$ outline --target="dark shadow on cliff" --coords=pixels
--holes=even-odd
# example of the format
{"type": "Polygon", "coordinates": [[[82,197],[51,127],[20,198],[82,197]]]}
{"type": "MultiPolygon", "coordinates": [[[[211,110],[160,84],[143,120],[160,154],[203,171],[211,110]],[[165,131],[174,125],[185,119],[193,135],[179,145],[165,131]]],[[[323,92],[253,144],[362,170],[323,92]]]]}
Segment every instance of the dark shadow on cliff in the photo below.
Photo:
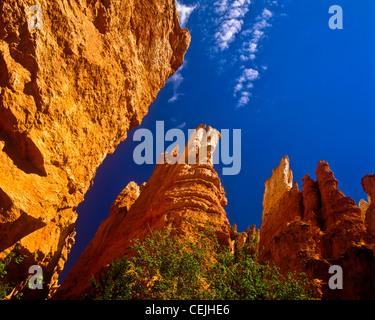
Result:
{"type": "MultiPolygon", "coordinates": [[[[19,217],[15,220],[8,222],[0,224],[0,252],[8,248],[27,235],[45,226],[46,224],[40,220],[30,216],[24,212],[19,212],[19,217]]],[[[3,218],[7,219],[7,215],[8,216],[15,214],[12,210],[12,201],[4,191],[0,189],[0,213],[3,218]]]]}
{"type": "Polygon", "coordinates": [[[5,152],[12,161],[17,168],[28,174],[36,174],[40,176],[47,176],[46,169],[45,171],[43,156],[40,151],[32,141],[31,139],[24,134],[20,133],[18,134],[16,139],[21,143],[21,147],[17,147],[18,143],[17,145],[0,127],[0,141],[4,141],[4,146],[2,151],[5,152]]]}

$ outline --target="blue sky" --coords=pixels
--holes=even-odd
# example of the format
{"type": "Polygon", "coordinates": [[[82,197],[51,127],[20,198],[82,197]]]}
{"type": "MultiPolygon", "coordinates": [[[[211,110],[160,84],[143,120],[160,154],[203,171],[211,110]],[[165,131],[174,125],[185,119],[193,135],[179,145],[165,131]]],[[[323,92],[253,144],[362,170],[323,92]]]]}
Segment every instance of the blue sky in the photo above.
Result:
{"type": "MultiPolygon", "coordinates": [[[[261,223],[264,183],[285,154],[289,156],[295,180],[302,189],[301,179],[307,172],[314,179],[316,166],[319,159],[327,161],[339,182],[339,188],[357,202],[366,197],[359,182],[366,173],[375,173],[374,84],[373,78],[374,70],[374,10],[373,0],[219,0],[215,1],[179,0],[178,7],[182,15],[181,23],[191,31],[192,43],[186,55],[183,67],[169,80],[151,107],[141,126],[154,132],[156,121],[165,121],[165,130],[178,127],[187,132],[203,122],[217,129],[242,129],[242,171],[236,176],[222,176],[220,164],[215,167],[219,173],[228,198],[227,214],[231,224],[236,223],[240,232],[253,223],[259,228],[261,223]],[[343,30],[331,30],[328,25],[330,5],[340,4],[343,9],[344,26],[343,30]]],[[[134,128],[113,155],[108,156],[98,171],[93,186],[78,209],[76,244],[73,248],[61,278],[63,278],[95,233],[100,223],[108,216],[110,206],[116,197],[131,180],[140,184],[148,180],[154,169],[153,165],[136,166],[132,157],[133,151],[138,142],[132,142],[134,128]]]]}

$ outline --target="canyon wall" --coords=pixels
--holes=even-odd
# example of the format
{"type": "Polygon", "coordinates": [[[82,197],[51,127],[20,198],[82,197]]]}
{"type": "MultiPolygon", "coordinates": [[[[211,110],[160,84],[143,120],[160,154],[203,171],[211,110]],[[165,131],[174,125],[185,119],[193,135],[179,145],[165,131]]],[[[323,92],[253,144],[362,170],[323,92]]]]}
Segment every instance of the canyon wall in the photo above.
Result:
{"type": "MultiPolygon", "coordinates": [[[[316,171],[316,182],[307,175],[302,179],[303,185],[300,192],[297,183],[293,183],[293,176],[289,166],[289,158],[285,156],[265,184],[262,223],[260,230],[260,241],[259,246],[262,251],[262,259],[274,263],[280,268],[283,274],[290,271],[305,272],[311,279],[317,279],[321,286],[321,292],[323,299],[375,299],[375,264],[373,252],[375,240],[375,233],[373,227],[374,215],[373,204],[368,205],[362,204],[366,209],[362,210],[357,206],[354,200],[344,195],[338,188],[338,183],[329,167],[327,162],[319,161],[316,171]],[[343,271],[343,289],[331,290],[327,284],[330,277],[329,269],[333,264],[341,267],[343,271]]],[[[362,184],[366,193],[375,196],[374,181],[374,175],[368,175],[362,179],[362,184]]]]}
{"type": "Polygon", "coordinates": [[[178,154],[178,148],[161,156],[165,163],[156,165],[155,170],[147,183],[137,186],[133,181],[121,192],[111,207],[109,217],[101,223],[94,237],[62,283],[53,297],[55,299],[79,299],[84,292],[89,288],[91,276],[97,275],[100,270],[115,259],[120,258],[129,253],[129,247],[132,239],[143,239],[154,230],[162,230],[166,228],[173,228],[178,232],[178,236],[193,239],[201,235],[198,230],[210,230],[215,233],[221,245],[231,246],[231,229],[224,208],[227,204],[226,195],[217,172],[213,169],[212,156],[221,133],[209,127],[200,125],[190,137],[188,144],[182,153],[178,154]],[[206,135],[211,138],[205,139],[206,135]]]}
{"type": "MultiPolygon", "coordinates": [[[[35,2],[27,0],[1,0],[0,5],[0,250],[17,250],[28,257],[20,265],[12,267],[5,280],[25,285],[30,265],[37,264],[43,268],[44,290],[24,291],[24,299],[43,299],[56,290],[58,275],[62,270],[75,237],[76,208],[92,184],[96,169],[127,135],[128,130],[140,124],[165,81],[181,66],[190,42],[189,31],[181,28],[174,0],[129,0],[123,1],[101,0],[41,0],[37,2],[43,11],[38,29],[28,23],[35,13],[29,9],[35,2]]],[[[338,189],[338,183],[326,162],[319,161],[316,171],[316,181],[305,175],[301,192],[289,167],[289,159],[285,156],[265,184],[263,220],[260,230],[260,248],[263,260],[277,264],[283,273],[291,271],[304,272],[321,283],[322,297],[328,299],[355,299],[374,298],[375,290],[374,262],[375,246],[375,175],[366,175],[361,182],[369,200],[357,204],[338,189]],[[327,270],[333,265],[342,266],[344,290],[330,290],[327,285],[330,275],[327,270]]],[[[100,226],[95,236],[54,296],[57,300],[78,298],[89,286],[90,277],[114,259],[125,254],[132,238],[142,239],[153,231],[174,226],[182,236],[195,238],[197,229],[213,229],[222,245],[240,245],[256,234],[254,228],[240,235],[231,229],[224,210],[227,200],[220,179],[212,165],[212,154],[220,135],[211,127],[199,126],[183,153],[164,154],[167,163],[157,165],[150,181],[140,186],[131,181],[111,206],[109,216],[100,226]],[[177,164],[180,158],[196,158],[196,164],[177,164]],[[208,149],[208,155],[202,159],[200,149],[208,149]],[[211,139],[203,141],[209,133],[211,139]]]]}
{"type": "Polygon", "coordinates": [[[44,298],[56,283],[73,242],[77,207],[92,184],[96,170],[108,154],[112,153],[121,141],[126,138],[128,130],[140,124],[148,109],[167,79],[182,65],[184,56],[190,42],[189,31],[181,28],[174,0],[129,0],[123,1],[101,0],[42,0],[37,2],[43,11],[41,29],[29,25],[29,20],[35,14],[28,9],[36,3],[28,0],[1,0],[0,5],[0,250],[13,250],[16,244],[21,246],[21,253],[29,256],[19,268],[8,274],[8,279],[18,283],[26,277],[29,265],[38,264],[43,267],[45,287],[32,293],[31,298],[44,298]]]}

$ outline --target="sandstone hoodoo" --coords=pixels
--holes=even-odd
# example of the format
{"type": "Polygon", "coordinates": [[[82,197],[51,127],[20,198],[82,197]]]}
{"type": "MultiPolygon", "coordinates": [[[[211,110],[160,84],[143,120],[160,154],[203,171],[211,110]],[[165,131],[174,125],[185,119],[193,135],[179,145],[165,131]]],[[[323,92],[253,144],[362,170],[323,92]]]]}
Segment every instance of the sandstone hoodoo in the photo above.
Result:
{"type": "MultiPolygon", "coordinates": [[[[23,253],[32,255],[44,271],[44,289],[31,292],[34,299],[46,297],[50,287],[55,285],[74,240],[76,209],[91,185],[97,168],[108,154],[113,152],[121,141],[126,138],[128,130],[138,125],[167,79],[181,66],[190,41],[189,32],[179,26],[179,17],[174,0],[80,1],[40,0],[43,23],[37,22],[38,28],[30,27],[29,21],[33,12],[29,7],[35,3],[24,0],[15,1],[1,0],[0,5],[0,250],[13,250],[16,244],[20,245],[23,253]]],[[[16,283],[25,279],[31,260],[7,276],[16,283]]]]}
{"type": "Polygon", "coordinates": [[[89,288],[91,276],[96,274],[112,261],[127,254],[132,239],[143,239],[154,230],[162,230],[171,226],[178,231],[179,236],[194,239],[199,229],[213,230],[216,235],[220,244],[227,246],[231,245],[231,228],[223,208],[227,205],[226,194],[221,184],[220,179],[213,167],[212,158],[220,133],[214,129],[200,125],[190,137],[190,142],[182,153],[177,154],[177,148],[170,154],[166,153],[162,155],[167,161],[163,164],[157,164],[154,172],[148,182],[139,188],[133,181],[122,191],[112,206],[109,216],[99,227],[94,237],[70,272],[62,283],[54,297],[56,299],[75,299],[80,298],[82,293],[89,288]],[[196,158],[196,164],[191,164],[167,163],[171,156],[177,157],[196,158]],[[212,139],[203,139],[208,132],[212,139]],[[207,151],[207,156],[202,156],[202,153],[207,151]]]}
{"type": "MultiPolygon", "coordinates": [[[[262,250],[262,259],[275,263],[283,273],[291,271],[305,272],[310,278],[320,280],[323,299],[363,299],[374,298],[375,290],[375,265],[373,253],[374,241],[372,230],[372,213],[370,204],[365,215],[361,215],[361,210],[351,198],[345,196],[338,188],[338,183],[329,167],[327,162],[319,161],[316,171],[316,182],[307,175],[302,179],[303,185],[300,192],[297,183],[293,183],[293,176],[289,166],[289,158],[285,156],[265,184],[262,224],[260,230],[260,246],[262,250]],[[343,271],[343,284],[346,290],[331,290],[327,284],[330,276],[329,269],[333,264],[341,267],[343,271]]],[[[374,192],[373,184],[373,175],[368,175],[361,180],[365,190],[370,196],[374,192]]]]}

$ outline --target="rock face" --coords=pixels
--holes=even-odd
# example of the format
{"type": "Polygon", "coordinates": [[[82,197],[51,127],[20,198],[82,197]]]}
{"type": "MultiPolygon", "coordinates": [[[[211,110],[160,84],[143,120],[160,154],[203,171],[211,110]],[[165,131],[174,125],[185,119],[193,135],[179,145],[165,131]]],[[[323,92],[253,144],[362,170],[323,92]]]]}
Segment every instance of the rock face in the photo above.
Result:
{"type": "Polygon", "coordinates": [[[375,203],[371,200],[375,198],[375,174],[370,174],[363,177],[361,182],[364,190],[368,195],[369,204],[362,200],[362,206],[363,214],[365,218],[367,229],[369,233],[372,237],[372,241],[375,242],[375,203]]]}
{"type": "MultiPolygon", "coordinates": [[[[62,269],[68,252],[74,241],[74,230],[76,218],[76,208],[91,185],[97,168],[108,154],[113,152],[119,143],[125,139],[128,130],[139,124],[167,78],[180,67],[190,42],[190,35],[186,29],[182,30],[179,25],[179,17],[174,0],[80,1],[47,0],[39,1],[42,11],[42,29],[33,29],[28,23],[34,14],[29,12],[31,2],[24,0],[13,1],[1,0],[0,5],[0,252],[5,249],[12,250],[18,242],[25,254],[37,253],[37,257],[28,263],[41,265],[44,272],[45,289],[34,292],[32,298],[45,297],[62,269]]],[[[9,275],[16,283],[24,279],[29,266],[22,265],[19,270],[9,275]]],[[[120,198],[117,210],[122,211],[134,199],[125,193],[126,204],[120,198]]],[[[134,190],[136,186],[129,186],[129,192],[134,190]]]]}
{"type": "MultiPolygon", "coordinates": [[[[374,298],[375,290],[375,264],[372,250],[374,243],[368,230],[371,232],[372,211],[369,206],[365,219],[361,216],[361,210],[351,198],[345,196],[338,188],[338,183],[326,162],[319,161],[316,171],[317,182],[313,180],[307,175],[302,179],[303,185],[300,192],[297,183],[292,185],[292,172],[289,167],[289,160],[286,155],[265,184],[263,219],[260,231],[260,248],[263,249],[262,259],[275,263],[285,273],[290,271],[305,272],[310,278],[317,279],[322,283],[322,293],[324,299],[363,299],[374,298]],[[338,265],[342,267],[343,273],[343,290],[331,290],[326,283],[332,275],[328,272],[330,265],[338,265]],[[365,220],[369,226],[367,231],[365,220]]],[[[367,176],[362,181],[366,192],[370,194],[374,191],[372,177],[367,176]]]]}
{"type": "Polygon", "coordinates": [[[220,244],[229,246],[231,242],[231,229],[224,210],[227,203],[226,195],[217,174],[212,165],[212,154],[220,136],[217,131],[209,127],[199,126],[190,138],[188,144],[183,153],[177,155],[177,148],[170,154],[163,154],[165,164],[157,164],[154,172],[147,184],[142,186],[140,194],[138,188],[132,181],[121,193],[112,206],[109,216],[99,227],[97,232],[92,240],[54,295],[54,299],[78,299],[83,292],[89,287],[91,275],[94,275],[113,260],[126,254],[131,240],[137,238],[141,240],[155,230],[161,230],[165,228],[172,227],[177,230],[179,236],[195,238],[199,229],[210,229],[215,232],[220,244]],[[195,164],[188,164],[192,162],[178,163],[180,158],[194,159],[195,164]],[[207,157],[198,158],[204,149],[208,150],[207,157]],[[204,139],[208,133],[213,139],[204,139]],[[174,164],[169,164],[174,159],[174,164]]]}

